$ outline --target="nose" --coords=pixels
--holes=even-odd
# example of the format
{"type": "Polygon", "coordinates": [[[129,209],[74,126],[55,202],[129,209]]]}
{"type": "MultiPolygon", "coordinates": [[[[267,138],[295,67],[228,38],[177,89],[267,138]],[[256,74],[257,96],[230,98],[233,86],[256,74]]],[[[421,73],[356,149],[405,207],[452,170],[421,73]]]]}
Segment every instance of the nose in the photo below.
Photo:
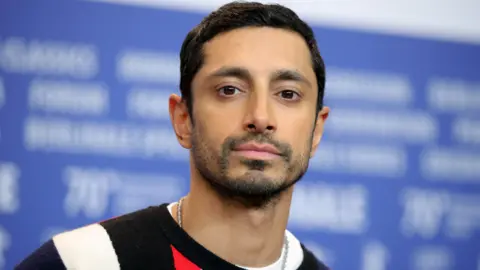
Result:
{"type": "Polygon", "coordinates": [[[249,98],[247,112],[244,123],[244,129],[249,132],[254,133],[266,133],[266,134],[275,132],[277,126],[275,120],[274,114],[272,110],[272,105],[268,95],[268,90],[264,91],[258,91],[252,92],[249,98]]]}

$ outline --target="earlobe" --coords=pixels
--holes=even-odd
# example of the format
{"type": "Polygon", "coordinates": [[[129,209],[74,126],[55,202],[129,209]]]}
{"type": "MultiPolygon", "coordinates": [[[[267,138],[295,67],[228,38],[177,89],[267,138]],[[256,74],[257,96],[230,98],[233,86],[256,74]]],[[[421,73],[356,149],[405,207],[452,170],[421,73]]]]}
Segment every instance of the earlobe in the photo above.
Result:
{"type": "Polygon", "coordinates": [[[311,159],[314,155],[320,143],[324,130],[324,126],[325,122],[329,116],[330,110],[327,106],[323,107],[321,111],[318,112],[317,121],[316,120],[312,141],[312,146],[310,154],[311,159]]]}
{"type": "Polygon", "coordinates": [[[190,119],[187,107],[184,101],[180,96],[173,94],[169,98],[169,112],[172,125],[177,138],[182,147],[189,149],[191,148],[191,143],[190,139],[191,135],[191,126],[190,119]]]}

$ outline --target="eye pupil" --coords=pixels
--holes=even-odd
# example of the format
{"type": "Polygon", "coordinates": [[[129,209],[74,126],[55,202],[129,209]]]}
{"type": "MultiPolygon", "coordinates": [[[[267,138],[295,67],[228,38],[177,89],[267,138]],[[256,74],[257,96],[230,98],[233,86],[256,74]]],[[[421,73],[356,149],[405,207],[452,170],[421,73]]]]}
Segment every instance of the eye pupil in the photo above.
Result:
{"type": "Polygon", "coordinates": [[[230,95],[235,94],[235,93],[237,89],[235,87],[229,86],[225,86],[227,87],[223,87],[222,90],[223,94],[228,95],[230,95]]]}
{"type": "Polygon", "coordinates": [[[281,95],[283,98],[290,99],[294,98],[295,93],[293,91],[287,90],[288,91],[283,91],[281,95]]]}

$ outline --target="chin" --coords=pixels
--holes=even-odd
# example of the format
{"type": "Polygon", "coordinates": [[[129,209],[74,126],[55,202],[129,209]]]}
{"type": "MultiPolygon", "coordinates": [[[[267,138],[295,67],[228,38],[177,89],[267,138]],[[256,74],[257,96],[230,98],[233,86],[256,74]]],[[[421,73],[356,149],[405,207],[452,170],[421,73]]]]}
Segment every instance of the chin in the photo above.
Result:
{"type": "Polygon", "coordinates": [[[259,208],[269,204],[277,198],[285,191],[294,184],[295,181],[288,181],[285,173],[283,174],[275,173],[275,170],[271,169],[264,171],[254,170],[238,167],[219,174],[213,174],[208,171],[200,171],[206,180],[217,193],[226,199],[236,201],[247,207],[259,208]]]}
{"type": "Polygon", "coordinates": [[[229,172],[228,176],[232,178],[258,178],[277,179],[281,176],[272,169],[265,169],[239,168],[234,169],[236,170],[229,172]]]}
{"type": "Polygon", "coordinates": [[[269,174],[261,171],[249,170],[249,171],[236,175],[232,175],[227,178],[240,184],[244,184],[259,187],[270,187],[270,188],[286,184],[284,182],[285,176],[269,174]]]}

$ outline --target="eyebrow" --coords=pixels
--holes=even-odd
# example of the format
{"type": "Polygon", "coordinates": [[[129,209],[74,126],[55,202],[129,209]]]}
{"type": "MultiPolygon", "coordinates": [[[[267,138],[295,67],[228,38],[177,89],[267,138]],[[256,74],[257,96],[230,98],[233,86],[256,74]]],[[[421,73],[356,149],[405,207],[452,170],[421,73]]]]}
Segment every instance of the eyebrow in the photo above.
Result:
{"type": "Polygon", "coordinates": [[[248,70],[244,68],[240,67],[221,67],[209,76],[210,77],[233,77],[241,79],[241,80],[252,81],[252,76],[248,70]]]}
{"type": "MultiPolygon", "coordinates": [[[[221,67],[208,77],[234,77],[243,80],[251,82],[253,81],[253,77],[249,71],[245,68],[239,67],[221,67]]],[[[275,71],[272,75],[270,79],[273,81],[293,81],[306,84],[307,86],[312,87],[311,82],[304,76],[298,72],[294,70],[288,69],[280,69],[275,71]]]]}
{"type": "Polygon", "coordinates": [[[312,87],[312,85],[308,79],[300,73],[294,70],[286,69],[282,69],[275,71],[275,72],[272,77],[272,81],[293,81],[306,84],[307,86],[312,87]]]}

